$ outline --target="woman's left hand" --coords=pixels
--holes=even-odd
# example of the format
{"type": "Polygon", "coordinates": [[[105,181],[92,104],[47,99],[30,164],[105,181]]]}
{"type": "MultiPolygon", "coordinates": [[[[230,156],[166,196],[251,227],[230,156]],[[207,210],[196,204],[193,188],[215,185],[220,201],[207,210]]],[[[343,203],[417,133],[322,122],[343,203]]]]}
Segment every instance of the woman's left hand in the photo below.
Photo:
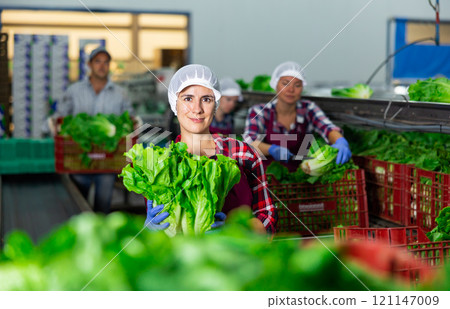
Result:
{"type": "Polygon", "coordinates": [[[336,141],[332,146],[334,148],[338,149],[338,154],[336,158],[336,163],[339,164],[343,164],[347,162],[348,162],[351,157],[352,154],[347,141],[344,137],[339,137],[336,141]]]}
{"type": "Polygon", "coordinates": [[[221,212],[217,212],[214,217],[215,217],[215,222],[211,225],[211,229],[216,229],[222,227],[224,225],[226,217],[225,213],[221,212]]]}

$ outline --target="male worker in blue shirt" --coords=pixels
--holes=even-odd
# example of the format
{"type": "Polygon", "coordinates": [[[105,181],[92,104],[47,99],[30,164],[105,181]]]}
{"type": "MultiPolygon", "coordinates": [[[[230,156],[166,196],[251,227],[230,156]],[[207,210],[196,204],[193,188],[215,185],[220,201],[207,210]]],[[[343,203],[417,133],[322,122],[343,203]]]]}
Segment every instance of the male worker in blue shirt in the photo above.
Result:
{"type": "MultiPolygon", "coordinates": [[[[91,71],[89,77],[83,80],[77,82],[68,87],[62,101],[58,104],[56,112],[52,118],[62,117],[84,113],[91,115],[95,115],[99,113],[106,114],[115,114],[120,115],[127,110],[132,115],[132,109],[131,104],[124,89],[109,80],[110,64],[111,57],[108,51],[103,47],[98,47],[92,51],[89,57],[88,65],[91,71]]],[[[116,174],[72,174],[71,177],[85,198],[87,198],[92,182],[95,186],[94,211],[99,211],[105,213],[109,213],[116,174]]]]}

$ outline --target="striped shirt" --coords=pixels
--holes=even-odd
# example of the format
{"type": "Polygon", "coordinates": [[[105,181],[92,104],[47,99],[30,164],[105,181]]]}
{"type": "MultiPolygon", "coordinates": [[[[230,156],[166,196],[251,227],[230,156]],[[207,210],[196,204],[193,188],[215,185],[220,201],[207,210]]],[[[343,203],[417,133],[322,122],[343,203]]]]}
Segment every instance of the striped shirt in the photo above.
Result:
{"type": "Polygon", "coordinates": [[[273,132],[280,134],[288,134],[297,133],[298,124],[303,124],[306,120],[307,124],[307,134],[315,132],[321,135],[328,144],[328,136],[331,131],[336,130],[342,133],[341,129],[332,123],[319,107],[314,102],[307,100],[301,100],[297,102],[297,112],[296,123],[291,124],[289,131],[282,124],[277,121],[275,106],[276,106],[277,100],[274,101],[267,104],[261,104],[253,106],[249,109],[248,115],[246,121],[245,128],[243,136],[244,140],[250,143],[257,140],[259,134],[266,134],[268,124],[272,112],[273,116],[273,132]]]}
{"type": "MultiPolygon", "coordinates": [[[[251,148],[247,143],[239,141],[235,139],[213,134],[214,141],[216,145],[216,154],[221,154],[236,160],[238,165],[242,167],[245,174],[246,174],[250,189],[252,190],[252,205],[251,205],[254,216],[262,222],[268,233],[274,234],[276,231],[276,225],[277,217],[276,210],[268,189],[267,178],[264,172],[261,158],[258,153],[251,148]]],[[[181,139],[181,134],[176,138],[175,142],[179,142],[181,139]]]]}
{"type": "Polygon", "coordinates": [[[81,113],[86,113],[90,115],[95,115],[99,113],[106,114],[114,114],[119,115],[127,111],[133,114],[130,100],[128,98],[126,91],[121,87],[109,80],[103,89],[97,94],[94,90],[88,78],[87,78],[70,85],[64,95],[63,100],[59,103],[54,117],[64,117],[68,115],[75,115],[81,113]]]}

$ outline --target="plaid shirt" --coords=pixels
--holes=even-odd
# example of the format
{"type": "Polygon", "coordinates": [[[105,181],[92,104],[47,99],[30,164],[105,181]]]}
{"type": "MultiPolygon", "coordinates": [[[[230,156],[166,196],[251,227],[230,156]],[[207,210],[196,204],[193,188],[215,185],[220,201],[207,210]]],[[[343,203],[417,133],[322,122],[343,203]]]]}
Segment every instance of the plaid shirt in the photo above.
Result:
{"type": "MultiPolygon", "coordinates": [[[[221,154],[236,160],[239,166],[241,166],[248,179],[250,190],[251,188],[253,194],[252,205],[253,215],[261,221],[268,232],[274,234],[276,231],[276,223],[277,217],[276,210],[269,192],[267,184],[267,178],[264,172],[261,156],[247,144],[238,140],[213,134],[214,141],[216,145],[216,154],[221,154]]],[[[175,142],[179,142],[181,138],[181,134],[176,138],[175,142]]]]}
{"type": "Polygon", "coordinates": [[[274,113],[273,122],[273,130],[278,134],[298,133],[297,125],[307,121],[307,134],[314,131],[320,134],[328,143],[328,136],[331,131],[336,130],[342,133],[341,129],[333,124],[326,116],[323,112],[314,102],[307,100],[301,100],[297,102],[297,112],[296,123],[292,124],[290,130],[288,130],[280,123],[276,119],[276,113],[275,108],[277,101],[277,100],[267,104],[262,104],[256,105],[250,108],[247,117],[243,137],[246,142],[251,143],[258,139],[258,134],[264,134],[267,130],[267,125],[270,120],[271,113],[274,113]]]}
{"type": "Polygon", "coordinates": [[[211,129],[211,127],[213,128],[223,130],[230,130],[232,133],[234,128],[234,124],[233,115],[231,114],[226,114],[221,122],[217,121],[215,117],[214,118],[210,126],[211,129]]]}

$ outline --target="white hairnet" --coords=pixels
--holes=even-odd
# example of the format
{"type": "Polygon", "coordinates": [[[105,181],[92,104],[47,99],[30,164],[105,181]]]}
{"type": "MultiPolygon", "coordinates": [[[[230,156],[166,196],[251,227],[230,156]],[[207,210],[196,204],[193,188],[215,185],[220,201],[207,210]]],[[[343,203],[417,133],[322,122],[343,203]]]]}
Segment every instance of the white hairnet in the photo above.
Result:
{"type": "Polygon", "coordinates": [[[218,81],[216,76],[211,70],[211,69],[203,65],[191,64],[192,65],[187,65],[181,68],[175,73],[170,82],[168,89],[168,97],[170,106],[175,115],[177,115],[176,107],[178,94],[184,89],[189,86],[195,85],[199,85],[207,88],[212,90],[214,94],[216,103],[216,109],[217,109],[221,95],[218,81]]]}
{"type": "Polygon", "coordinates": [[[303,82],[303,86],[306,86],[306,80],[303,74],[303,70],[299,64],[295,62],[291,61],[289,61],[281,64],[277,66],[272,74],[270,82],[270,86],[275,90],[279,80],[281,77],[288,76],[297,78],[303,82]]]}
{"type": "Polygon", "coordinates": [[[223,96],[237,96],[241,97],[242,96],[241,89],[238,83],[233,80],[233,79],[229,77],[224,77],[226,78],[222,78],[219,82],[221,94],[223,96]]]}

